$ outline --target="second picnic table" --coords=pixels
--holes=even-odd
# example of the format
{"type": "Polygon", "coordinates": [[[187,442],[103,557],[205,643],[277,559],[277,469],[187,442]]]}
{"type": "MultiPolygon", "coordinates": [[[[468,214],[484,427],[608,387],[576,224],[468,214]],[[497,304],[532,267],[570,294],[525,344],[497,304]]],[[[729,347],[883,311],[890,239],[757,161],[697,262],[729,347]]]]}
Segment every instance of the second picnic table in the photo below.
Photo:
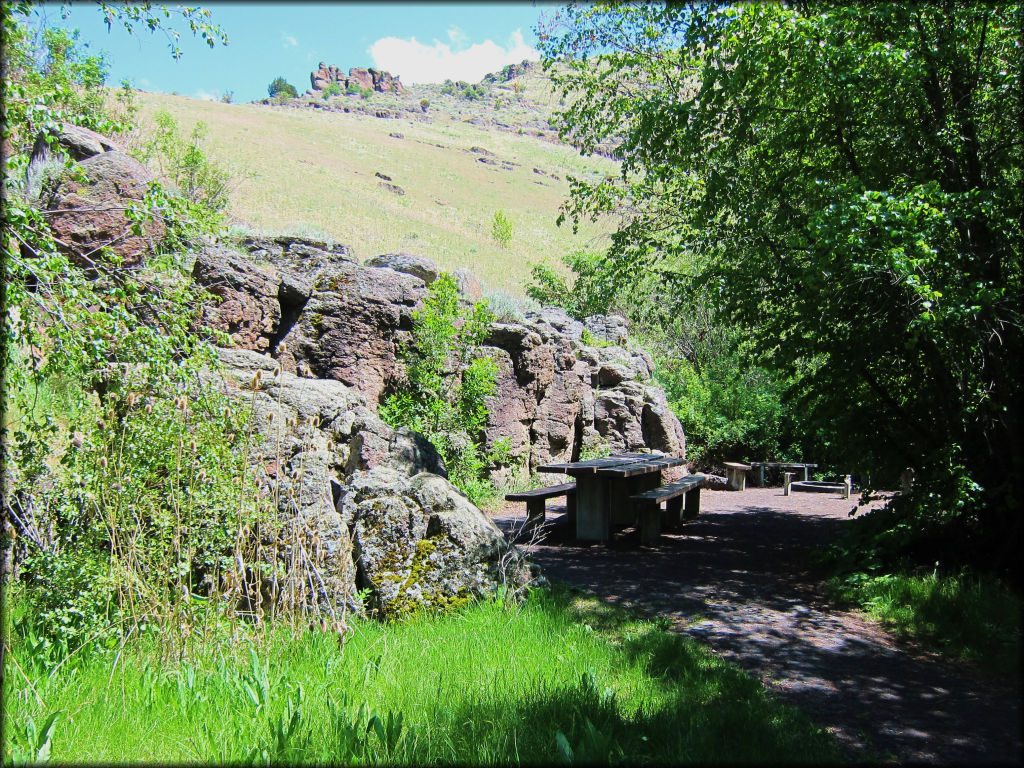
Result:
{"type": "Polygon", "coordinates": [[[808,480],[808,472],[809,468],[817,468],[819,464],[813,463],[791,462],[749,462],[751,467],[758,470],[758,486],[763,487],[765,482],[764,473],[765,468],[796,469],[802,470],[804,482],[808,480]]]}
{"type": "Polygon", "coordinates": [[[630,496],[660,486],[662,469],[685,464],[685,459],[651,454],[625,453],[602,458],[575,462],[546,464],[537,468],[538,472],[567,474],[576,478],[576,539],[583,541],[603,541],[608,539],[612,525],[627,525],[633,522],[630,496]]]}

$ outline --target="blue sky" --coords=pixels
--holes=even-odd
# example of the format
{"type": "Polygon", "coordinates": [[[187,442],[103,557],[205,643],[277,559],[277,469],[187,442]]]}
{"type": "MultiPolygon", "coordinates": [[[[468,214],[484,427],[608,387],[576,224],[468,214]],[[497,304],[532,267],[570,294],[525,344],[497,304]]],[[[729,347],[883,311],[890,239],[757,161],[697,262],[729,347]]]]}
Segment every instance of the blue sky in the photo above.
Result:
{"type": "Polygon", "coordinates": [[[535,28],[542,13],[554,13],[555,4],[523,2],[491,3],[199,3],[212,11],[212,20],[226,31],[230,44],[211,49],[180,24],[182,58],[174,62],[164,35],[139,29],[133,36],[115,25],[109,33],[98,8],[92,3],[72,4],[68,19],[62,21],[57,4],[44,6],[49,22],[78,29],[91,50],[106,51],[110,65],[108,84],[117,85],[125,78],[139,89],[214,99],[231,90],[236,103],[266,97],[269,82],[281,75],[301,92],[310,87],[309,75],[321,61],[347,70],[354,66],[377,67],[399,75],[404,83],[439,82],[447,78],[474,81],[506,64],[537,58],[535,28]]]}

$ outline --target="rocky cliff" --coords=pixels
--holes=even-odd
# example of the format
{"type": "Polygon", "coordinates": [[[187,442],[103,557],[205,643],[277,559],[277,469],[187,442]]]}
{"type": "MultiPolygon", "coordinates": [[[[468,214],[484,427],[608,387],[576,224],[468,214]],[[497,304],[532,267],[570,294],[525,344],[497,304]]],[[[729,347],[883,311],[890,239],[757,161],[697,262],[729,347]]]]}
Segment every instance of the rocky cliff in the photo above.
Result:
{"type": "MultiPolygon", "coordinates": [[[[217,295],[219,304],[205,308],[204,323],[228,333],[239,347],[268,353],[290,372],[339,381],[359,392],[373,408],[385,393],[402,384],[404,374],[398,348],[409,338],[413,314],[439,270],[428,258],[393,253],[359,263],[345,247],[294,238],[242,240],[242,254],[219,248],[208,249],[198,255],[193,273],[196,280],[217,295]]],[[[493,324],[487,344],[500,369],[497,395],[493,398],[485,437],[488,443],[508,437],[515,455],[524,458],[524,472],[549,461],[572,460],[601,445],[613,450],[649,449],[682,456],[686,443],[679,421],[670,410],[663,391],[651,382],[652,361],[646,352],[628,348],[625,320],[617,317],[594,317],[578,323],[560,309],[546,308],[539,312],[526,312],[521,320],[493,324]]],[[[469,274],[459,276],[467,291],[480,291],[469,274]]]]}

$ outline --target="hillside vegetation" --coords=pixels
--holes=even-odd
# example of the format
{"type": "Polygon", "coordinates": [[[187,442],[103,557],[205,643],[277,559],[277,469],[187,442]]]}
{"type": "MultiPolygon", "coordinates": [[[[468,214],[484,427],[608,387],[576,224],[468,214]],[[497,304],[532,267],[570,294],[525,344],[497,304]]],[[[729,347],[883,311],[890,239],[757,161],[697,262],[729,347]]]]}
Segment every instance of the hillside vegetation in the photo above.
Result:
{"type": "Polygon", "coordinates": [[[179,96],[138,93],[144,130],[160,109],[169,112],[187,134],[198,120],[208,127],[206,146],[211,156],[231,170],[230,212],[241,228],[265,232],[323,235],[352,247],[360,258],[400,251],[426,255],[448,270],[466,266],[478,276],[485,288],[521,295],[529,279],[531,262],[559,267],[565,254],[581,249],[604,250],[610,225],[585,224],[575,236],[570,226],[556,226],[559,208],[568,195],[570,175],[593,181],[618,173],[617,163],[604,158],[584,158],[543,129],[552,100],[539,73],[529,73],[515,92],[510,84],[490,85],[487,97],[471,101],[440,93],[441,86],[426,87],[422,93],[431,95],[427,113],[396,120],[340,110],[347,104],[354,110],[419,105],[419,89],[404,97],[376,93],[368,99],[341,96],[321,105],[338,107],[337,111],[299,106],[212,103],[179,96]],[[512,221],[512,238],[504,247],[492,238],[492,222],[499,209],[512,221]]]}

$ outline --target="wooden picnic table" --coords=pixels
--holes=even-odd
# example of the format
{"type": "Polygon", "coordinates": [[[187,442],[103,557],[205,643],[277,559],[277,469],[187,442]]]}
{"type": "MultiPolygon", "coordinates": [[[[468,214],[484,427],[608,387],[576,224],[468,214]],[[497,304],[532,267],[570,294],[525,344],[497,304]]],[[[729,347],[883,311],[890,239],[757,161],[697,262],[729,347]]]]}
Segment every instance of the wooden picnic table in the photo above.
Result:
{"type": "Polygon", "coordinates": [[[656,487],[661,484],[661,473],[663,469],[684,464],[685,460],[674,457],[631,453],[584,461],[548,464],[538,467],[536,471],[571,475],[576,478],[576,537],[583,541],[603,541],[608,539],[612,525],[627,525],[632,522],[630,496],[656,487]]]}
{"type": "Polygon", "coordinates": [[[764,469],[767,467],[771,468],[794,469],[800,469],[803,473],[803,480],[808,481],[808,468],[817,468],[819,464],[813,463],[789,462],[749,462],[750,466],[758,470],[758,485],[764,487],[764,469]]]}

